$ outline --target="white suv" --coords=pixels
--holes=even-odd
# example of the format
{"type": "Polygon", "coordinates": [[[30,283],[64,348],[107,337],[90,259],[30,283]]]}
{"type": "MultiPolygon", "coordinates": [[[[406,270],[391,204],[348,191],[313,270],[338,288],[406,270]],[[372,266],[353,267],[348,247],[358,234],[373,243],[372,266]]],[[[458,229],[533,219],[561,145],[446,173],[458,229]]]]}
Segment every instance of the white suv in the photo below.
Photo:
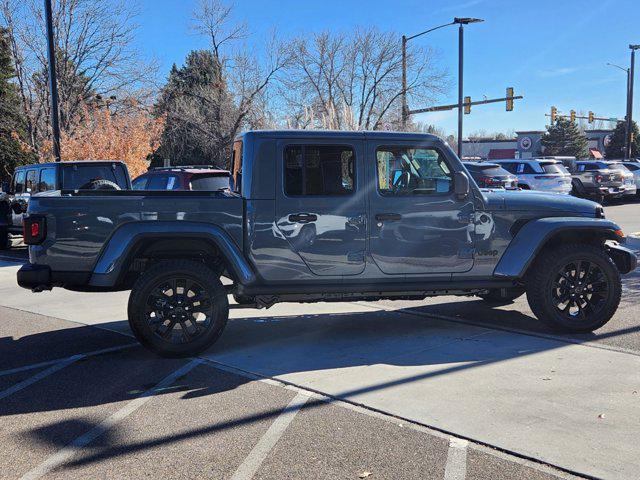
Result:
{"type": "Polygon", "coordinates": [[[561,161],[557,160],[515,159],[509,159],[505,160],[492,160],[492,162],[499,164],[503,168],[518,177],[518,186],[525,190],[536,190],[566,194],[570,194],[572,190],[572,177],[561,161]]]}

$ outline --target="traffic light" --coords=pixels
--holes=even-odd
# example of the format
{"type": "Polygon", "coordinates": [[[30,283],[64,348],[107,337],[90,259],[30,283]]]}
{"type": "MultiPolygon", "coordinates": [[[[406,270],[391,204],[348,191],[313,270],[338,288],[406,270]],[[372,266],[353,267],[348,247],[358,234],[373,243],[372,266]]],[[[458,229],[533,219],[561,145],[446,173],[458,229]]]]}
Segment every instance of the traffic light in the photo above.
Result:
{"type": "Polygon", "coordinates": [[[470,114],[471,110],[471,98],[472,97],[468,96],[464,98],[464,114],[470,114]]]}
{"type": "Polygon", "coordinates": [[[594,122],[594,116],[595,118],[594,112],[590,111],[588,113],[588,123],[591,124],[594,122]]]}
{"type": "Polygon", "coordinates": [[[576,114],[575,110],[571,110],[570,113],[570,122],[573,123],[575,122],[576,118],[576,114]]]}
{"type": "Polygon", "coordinates": [[[507,87],[506,92],[506,98],[507,96],[506,105],[506,111],[512,111],[514,106],[514,102],[513,98],[514,94],[514,88],[512,87],[507,87]]]}
{"type": "Polygon", "coordinates": [[[551,109],[551,113],[550,115],[551,119],[551,123],[552,125],[556,123],[555,122],[557,117],[557,108],[554,106],[552,106],[551,109]]]}

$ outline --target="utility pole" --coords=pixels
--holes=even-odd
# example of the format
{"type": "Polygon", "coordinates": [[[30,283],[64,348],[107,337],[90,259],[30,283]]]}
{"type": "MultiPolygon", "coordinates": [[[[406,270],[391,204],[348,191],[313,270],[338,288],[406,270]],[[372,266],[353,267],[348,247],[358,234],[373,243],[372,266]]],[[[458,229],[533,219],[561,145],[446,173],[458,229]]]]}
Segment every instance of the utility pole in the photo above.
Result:
{"type": "Polygon", "coordinates": [[[408,115],[408,108],[406,95],[407,93],[407,71],[406,50],[407,38],[404,34],[402,37],[402,130],[406,131],[408,115]]]}
{"type": "Polygon", "coordinates": [[[632,135],[633,131],[632,127],[633,125],[632,121],[633,115],[633,100],[635,57],[635,51],[640,49],[640,44],[635,45],[629,45],[631,52],[631,56],[629,74],[627,107],[626,128],[626,135],[625,144],[626,148],[624,158],[626,159],[630,159],[632,154],[632,135]]]}
{"type": "Polygon", "coordinates": [[[51,0],[44,0],[47,34],[49,69],[48,67],[50,92],[51,114],[51,122],[53,138],[53,151],[56,163],[61,160],[60,147],[60,136],[58,98],[58,94],[56,74],[55,44],[54,39],[54,35],[52,21],[52,11],[51,0]]]}

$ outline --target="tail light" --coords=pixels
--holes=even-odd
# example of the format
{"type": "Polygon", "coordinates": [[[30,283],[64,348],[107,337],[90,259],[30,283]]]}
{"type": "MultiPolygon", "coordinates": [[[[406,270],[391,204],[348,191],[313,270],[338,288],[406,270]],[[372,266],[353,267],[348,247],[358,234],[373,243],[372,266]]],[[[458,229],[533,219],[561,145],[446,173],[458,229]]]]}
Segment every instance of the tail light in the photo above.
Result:
{"type": "Polygon", "coordinates": [[[23,235],[24,243],[28,245],[36,245],[42,243],[46,237],[46,219],[44,216],[32,215],[33,216],[26,217],[23,222],[23,235]]]}
{"type": "Polygon", "coordinates": [[[598,175],[595,176],[595,182],[598,183],[602,183],[603,179],[603,176],[598,174],[598,175]]]}

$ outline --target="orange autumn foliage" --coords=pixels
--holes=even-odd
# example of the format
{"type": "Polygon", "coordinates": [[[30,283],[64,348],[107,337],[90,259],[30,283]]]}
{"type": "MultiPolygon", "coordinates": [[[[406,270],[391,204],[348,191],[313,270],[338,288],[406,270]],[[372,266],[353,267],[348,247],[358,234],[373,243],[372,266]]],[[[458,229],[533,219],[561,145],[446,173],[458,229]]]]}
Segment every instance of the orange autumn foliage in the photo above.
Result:
{"type": "MultiPolygon", "coordinates": [[[[152,117],[146,113],[139,110],[114,114],[107,109],[93,109],[84,111],[83,120],[76,127],[72,133],[61,133],[61,156],[63,161],[86,160],[120,160],[126,163],[132,179],[145,172],[149,165],[148,156],[157,148],[163,128],[163,120],[152,117]]],[[[46,150],[45,155],[51,151],[50,144],[46,150]]]]}

